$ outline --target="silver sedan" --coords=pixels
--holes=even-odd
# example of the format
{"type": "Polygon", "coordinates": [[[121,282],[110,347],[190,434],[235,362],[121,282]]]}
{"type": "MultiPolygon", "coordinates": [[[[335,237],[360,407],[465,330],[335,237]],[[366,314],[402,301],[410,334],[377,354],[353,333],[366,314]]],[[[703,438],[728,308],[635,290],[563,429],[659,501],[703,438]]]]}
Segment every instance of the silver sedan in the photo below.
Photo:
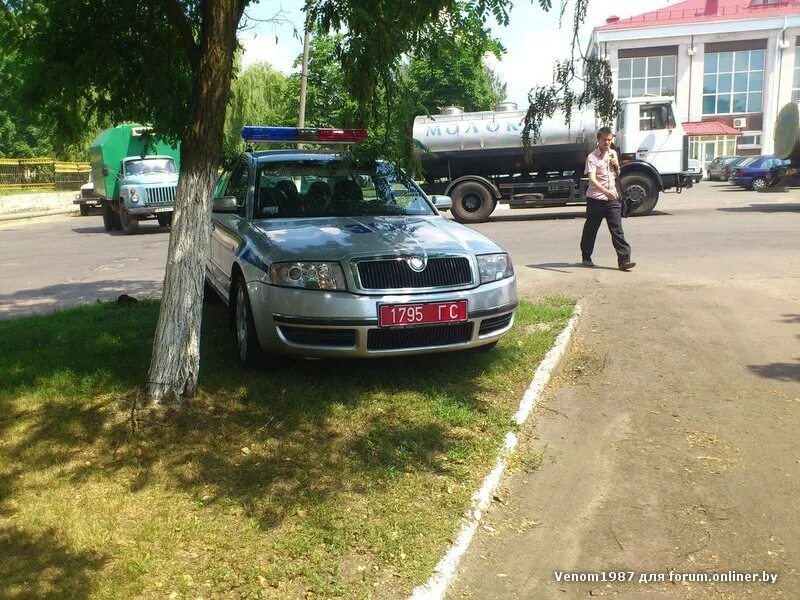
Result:
{"type": "Polygon", "coordinates": [[[414,182],[388,161],[361,161],[325,152],[280,150],[246,153],[217,183],[206,272],[207,283],[229,305],[242,361],[256,365],[261,351],[317,357],[369,357],[451,351],[479,347],[489,349],[512,328],[517,301],[516,281],[510,257],[493,241],[438,214],[451,206],[449,197],[427,197],[414,182]]]}

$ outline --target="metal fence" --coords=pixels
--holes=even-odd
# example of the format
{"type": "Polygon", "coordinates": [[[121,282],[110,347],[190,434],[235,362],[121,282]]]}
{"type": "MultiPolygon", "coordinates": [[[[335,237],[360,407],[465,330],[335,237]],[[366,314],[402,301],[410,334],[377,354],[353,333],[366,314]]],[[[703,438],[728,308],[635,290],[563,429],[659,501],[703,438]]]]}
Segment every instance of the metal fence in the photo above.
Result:
{"type": "Polygon", "coordinates": [[[89,180],[90,167],[89,163],[65,162],[56,161],[46,158],[26,158],[22,159],[0,158],[0,189],[38,189],[64,191],[69,190],[77,190],[89,180]]]}

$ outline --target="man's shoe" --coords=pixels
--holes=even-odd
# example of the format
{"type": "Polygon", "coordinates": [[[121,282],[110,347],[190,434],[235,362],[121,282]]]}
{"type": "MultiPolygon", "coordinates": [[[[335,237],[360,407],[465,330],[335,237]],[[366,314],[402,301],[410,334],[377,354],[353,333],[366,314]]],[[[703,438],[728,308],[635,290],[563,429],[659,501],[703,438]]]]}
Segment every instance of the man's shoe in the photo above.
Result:
{"type": "Polygon", "coordinates": [[[587,267],[593,267],[595,266],[591,259],[582,259],[582,266],[587,267]]]}
{"type": "Polygon", "coordinates": [[[619,269],[623,271],[627,271],[631,269],[636,266],[635,262],[626,261],[624,262],[620,262],[618,266],[619,266],[619,269]]]}

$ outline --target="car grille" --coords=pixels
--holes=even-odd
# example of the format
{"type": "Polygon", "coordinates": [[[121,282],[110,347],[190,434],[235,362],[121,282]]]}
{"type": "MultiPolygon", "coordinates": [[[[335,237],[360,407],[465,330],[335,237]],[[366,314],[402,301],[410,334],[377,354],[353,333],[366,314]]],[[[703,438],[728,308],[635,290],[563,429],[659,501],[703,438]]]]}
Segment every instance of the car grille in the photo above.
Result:
{"type": "Polygon", "coordinates": [[[161,186],[159,187],[151,187],[147,188],[147,204],[162,204],[175,203],[176,186],[161,186]]]}
{"type": "Polygon", "coordinates": [[[301,345],[311,346],[342,347],[353,348],[356,343],[356,332],[352,329],[337,329],[311,328],[284,326],[280,326],[281,333],[289,342],[301,345]]]}
{"type": "Polygon", "coordinates": [[[357,263],[359,277],[362,289],[373,290],[449,287],[472,283],[472,272],[470,266],[469,259],[465,257],[441,257],[428,259],[426,267],[422,272],[413,271],[404,259],[396,259],[365,261],[361,261],[357,263]]]}
{"type": "Polygon", "coordinates": [[[399,328],[373,329],[368,332],[367,346],[370,351],[403,349],[442,346],[465,343],[471,340],[473,329],[473,322],[463,322],[465,323],[422,326],[407,328],[399,328]]]}
{"type": "Polygon", "coordinates": [[[502,329],[508,326],[512,319],[513,313],[511,313],[501,316],[484,319],[481,323],[479,330],[479,336],[488,334],[502,329]]]}

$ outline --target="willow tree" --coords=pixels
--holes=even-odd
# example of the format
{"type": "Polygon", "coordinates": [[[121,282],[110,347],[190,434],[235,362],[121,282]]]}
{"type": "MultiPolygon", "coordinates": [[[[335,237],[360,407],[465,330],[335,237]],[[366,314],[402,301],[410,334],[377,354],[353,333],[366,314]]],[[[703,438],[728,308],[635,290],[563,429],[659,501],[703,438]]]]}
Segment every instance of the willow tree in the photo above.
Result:
{"type": "MultiPolygon", "coordinates": [[[[0,0],[0,11],[15,24],[14,49],[26,57],[23,87],[29,102],[45,109],[63,133],[77,132],[86,118],[104,117],[116,122],[133,120],[153,124],[156,134],[181,141],[181,166],[160,311],[147,382],[147,396],[157,402],[192,397],[198,385],[200,334],[204,269],[209,235],[212,192],[222,152],[226,106],[229,98],[239,23],[252,0],[0,0]]],[[[380,83],[389,91],[397,82],[398,58],[459,27],[465,18],[507,24],[511,0],[309,0],[306,4],[313,22],[323,31],[345,31],[340,54],[341,67],[357,107],[357,120],[375,109],[374,93],[380,83]]],[[[551,0],[538,0],[543,9],[549,9],[551,0]]]]}

